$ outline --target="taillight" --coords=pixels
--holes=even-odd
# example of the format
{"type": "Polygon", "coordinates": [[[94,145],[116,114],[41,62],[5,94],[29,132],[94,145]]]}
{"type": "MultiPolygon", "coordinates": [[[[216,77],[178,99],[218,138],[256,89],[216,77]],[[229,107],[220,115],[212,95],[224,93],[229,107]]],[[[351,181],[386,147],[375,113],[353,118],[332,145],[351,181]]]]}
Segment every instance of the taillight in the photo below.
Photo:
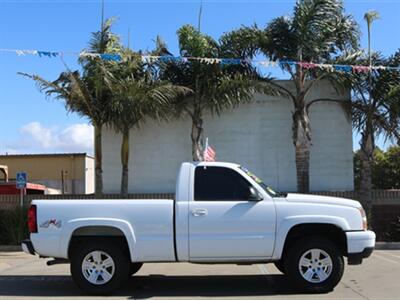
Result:
{"type": "Polygon", "coordinates": [[[37,225],[37,209],[36,205],[31,205],[28,211],[28,228],[30,233],[37,233],[38,230],[37,225]]]}

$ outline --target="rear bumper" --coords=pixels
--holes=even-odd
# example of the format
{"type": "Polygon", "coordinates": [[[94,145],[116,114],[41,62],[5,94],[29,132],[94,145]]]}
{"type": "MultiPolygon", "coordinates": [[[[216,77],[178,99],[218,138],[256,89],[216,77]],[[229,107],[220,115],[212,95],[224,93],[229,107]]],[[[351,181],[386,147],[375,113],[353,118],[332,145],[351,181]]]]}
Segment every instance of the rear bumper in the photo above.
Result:
{"type": "Polygon", "coordinates": [[[28,254],[35,255],[35,251],[32,243],[30,240],[25,240],[21,242],[21,246],[23,251],[28,254]]]}
{"type": "Polygon", "coordinates": [[[375,233],[371,231],[356,231],[352,232],[346,232],[347,242],[347,250],[348,264],[352,265],[361,264],[363,259],[369,257],[372,253],[374,249],[375,245],[375,233]]]}

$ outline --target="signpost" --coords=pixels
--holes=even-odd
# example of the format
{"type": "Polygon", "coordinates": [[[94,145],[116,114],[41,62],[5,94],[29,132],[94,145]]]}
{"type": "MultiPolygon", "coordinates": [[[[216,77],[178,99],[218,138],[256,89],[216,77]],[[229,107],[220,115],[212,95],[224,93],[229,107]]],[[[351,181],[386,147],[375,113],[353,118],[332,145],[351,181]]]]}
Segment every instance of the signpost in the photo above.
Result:
{"type": "Polygon", "coordinates": [[[24,204],[23,202],[25,193],[26,195],[27,177],[27,173],[25,172],[18,172],[16,175],[16,188],[20,190],[20,205],[22,209],[24,204]]]}

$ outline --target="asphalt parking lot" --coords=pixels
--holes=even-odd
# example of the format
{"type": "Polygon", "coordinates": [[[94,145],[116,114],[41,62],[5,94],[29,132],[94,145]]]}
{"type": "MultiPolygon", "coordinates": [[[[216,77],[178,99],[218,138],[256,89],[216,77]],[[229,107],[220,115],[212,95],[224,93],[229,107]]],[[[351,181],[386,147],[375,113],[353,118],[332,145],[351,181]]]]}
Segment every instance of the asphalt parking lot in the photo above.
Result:
{"type": "MultiPolygon", "coordinates": [[[[234,265],[195,265],[183,263],[177,264],[147,264],[130,281],[128,286],[117,293],[112,299],[190,299],[207,298],[242,299],[349,299],[400,299],[400,250],[383,250],[377,251],[360,266],[347,266],[345,274],[341,282],[332,293],[316,295],[302,294],[291,289],[284,276],[271,264],[263,265],[238,266],[234,265]]],[[[46,266],[45,260],[19,252],[0,252],[0,299],[40,299],[47,298],[68,299],[79,299],[82,295],[69,276],[69,265],[46,266]]],[[[96,297],[86,297],[91,299],[96,297]]]]}

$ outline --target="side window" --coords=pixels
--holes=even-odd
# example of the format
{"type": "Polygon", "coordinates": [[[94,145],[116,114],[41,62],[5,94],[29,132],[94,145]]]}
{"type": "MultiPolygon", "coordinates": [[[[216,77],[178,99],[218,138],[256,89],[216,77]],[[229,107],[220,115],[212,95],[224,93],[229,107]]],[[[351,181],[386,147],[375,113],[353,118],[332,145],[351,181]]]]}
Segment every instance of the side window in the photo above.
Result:
{"type": "Polygon", "coordinates": [[[195,173],[194,199],[198,201],[225,201],[247,201],[249,198],[251,184],[237,172],[231,169],[222,167],[205,167],[200,166],[196,168],[195,173]]]}

